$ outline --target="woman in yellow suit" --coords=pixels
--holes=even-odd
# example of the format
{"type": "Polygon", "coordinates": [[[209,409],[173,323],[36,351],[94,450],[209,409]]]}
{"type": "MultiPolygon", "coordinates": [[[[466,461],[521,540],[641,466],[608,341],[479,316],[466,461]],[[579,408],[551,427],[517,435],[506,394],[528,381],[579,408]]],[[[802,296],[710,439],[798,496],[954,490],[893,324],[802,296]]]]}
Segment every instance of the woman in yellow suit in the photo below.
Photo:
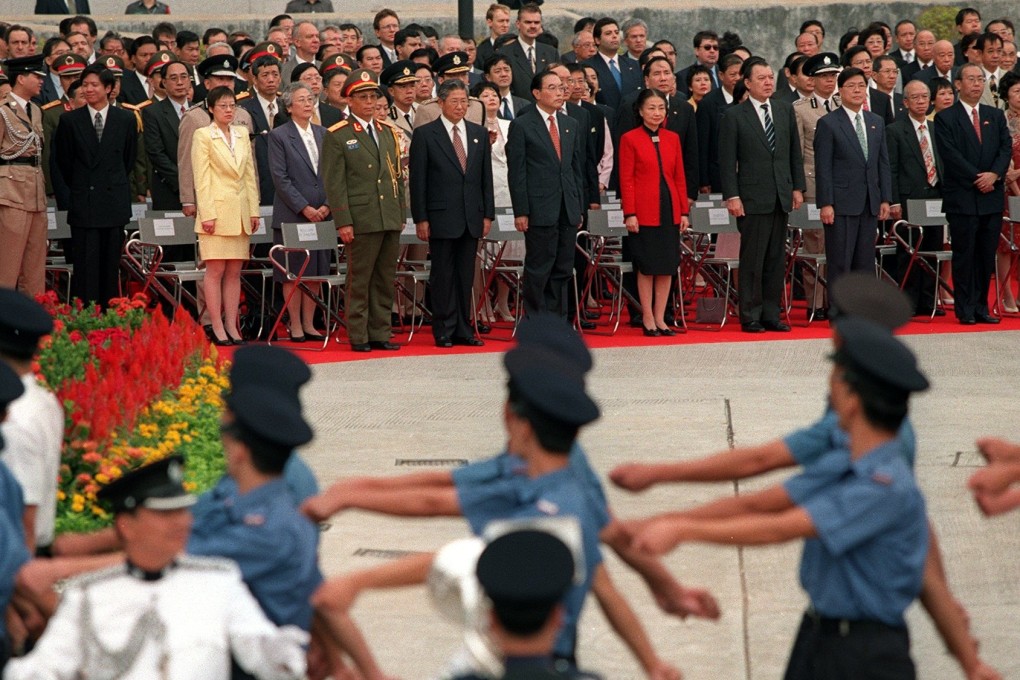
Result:
{"type": "Polygon", "coordinates": [[[215,343],[220,346],[242,344],[238,323],[238,312],[240,296],[240,271],[249,254],[250,234],[259,227],[259,197],[255,174],[254,158],[246,127],[232,126],[236,104],[233,92],[225,87],[218,87],[209,92],[206,103],[214,121],[207,127],[196,130],[192,148],[197,210],[195,230],[198,234],[199,253],[206,266],[204,291],[215,343]]]}

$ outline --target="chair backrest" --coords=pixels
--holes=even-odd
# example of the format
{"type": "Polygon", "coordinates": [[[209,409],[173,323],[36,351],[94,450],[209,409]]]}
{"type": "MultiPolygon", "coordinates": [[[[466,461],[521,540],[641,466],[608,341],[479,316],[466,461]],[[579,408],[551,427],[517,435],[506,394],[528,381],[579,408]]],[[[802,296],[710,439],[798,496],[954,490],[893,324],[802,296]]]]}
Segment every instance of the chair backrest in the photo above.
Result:
{"type": "Polygon", "coordinates": [[[403,245],[415,245],[424,243],[422,240],[418,238],[415,223],[411,217],[406,217],[400,238],[400,243],[403,245]]]}
{"type": "Polygon", "coordinates": [[[1009,217],[1005,218],[1007,219],[1020,221],[1020,196],[1010,196],[1008,200],[1009,217]]]}
{"type": "Polygon", "coordinates": [[[739,259],[740,249],[740,241],[741,235],[737,232],[733,231],[719,232],[716,242],[714,254],[715,259],[720,259],[735,260],[739,259]]]}
{"type": "Polygon", "coordinates": [[[515,221],[512,209],[506,209],[505,213],[497,210],[496,218],[488,235],[487,240],[496,242],[524,240],[524,233],[516,230],[515,225],[515,221]]]}
{"type": "Polygon", "coordinates": [[[942,209],[942,203],[941,199],[933,199],[929,200],[921,199],[910,199],[906,201],[906,211],[905,218],[912,224],[923,226],[942,226],[946,224],[946,219],[942,209]]]}
{"type": "Polygon", "coordinates": [[[698,232],[707,233],[714,233],[737,232],[737,225],[736,220],[728,211],[727,207],[705,207],[693,206],[690,211],[690,219],[692,228],[698,232]]]}
{"type": "Polygon", "coordinates": [[[250,236],[250,244],[256,245],[274,242],[270,228],[273,213],[272,206],[260,206],[260,218],[258,227],[250,236]]]}
{"type": "Polygon", "coordinates": [[[194,218],[183,217],[183,213],[169,212],[162,214],[152,211],[149,216],[138,220],[138,226],[139,240],[145,243],[162,246],[175,245],[194,245],[196,241],[196,235],[194,231],[194,218]]]}
{"type": "Polygon", "coordinates": [[[285,223],[281,224],[283,244],[286,248],[301,248],[312,250],[336,249],[338,245],[338,235],[335,223],[331,220],[325,222],[309,223],[285,223]]]}
{"type": "Polygon", "coordinates": [[[70,239],[71,233],[67,218],[67,211],[47,210],[47,239],[51,240],[70,239]]]}
{"type": "Polygon", "coordinates": [[[823,224],[820,217],[820,210],[816,204],[806,203],[801,205],[798,209],[790,213],[788,221],[789,226],[805,230],[820,230],[824,228],[823,224]]]}
{"type": "Polygon", "coordinates": [[[618,209],[605,209],[603,210],[589,210],[587,226],[588,231],[592,236],[606,237],[625,236],[627,232],[624,221],[623,211],[618,209]]]}

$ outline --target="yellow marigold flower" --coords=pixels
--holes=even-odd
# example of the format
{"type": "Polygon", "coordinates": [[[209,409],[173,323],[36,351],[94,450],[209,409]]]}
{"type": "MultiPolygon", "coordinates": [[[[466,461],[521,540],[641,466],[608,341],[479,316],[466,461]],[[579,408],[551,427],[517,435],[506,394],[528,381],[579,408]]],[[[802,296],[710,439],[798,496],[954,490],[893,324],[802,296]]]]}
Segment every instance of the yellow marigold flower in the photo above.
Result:
{"type": "Polygon", "coordinates": [[[110,478],[107,474],[99,473],[95,475],[95,480],[102,484],[106,484],[110,482],[110,478]]]}

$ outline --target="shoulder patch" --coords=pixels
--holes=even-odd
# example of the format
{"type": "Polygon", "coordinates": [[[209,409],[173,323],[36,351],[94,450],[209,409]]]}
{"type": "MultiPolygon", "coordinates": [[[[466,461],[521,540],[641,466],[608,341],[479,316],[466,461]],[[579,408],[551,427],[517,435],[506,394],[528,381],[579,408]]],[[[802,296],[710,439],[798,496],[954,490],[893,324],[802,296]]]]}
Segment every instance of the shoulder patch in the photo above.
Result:
{"type": "Polygon", "coordinates": [[[177,563],[178,568],[182,569],[197,570],[208,570],[228,572],[232,572],[237,570],[236,564],[227,559],[216,557],[209,557],[190,555],[184,555],[178,558],[177,563]]]}
{"type": "Polygon", "coordinates": [[[58,99],[50,102],[42,106],[41,110],[45,111],[54,108],[54,107],[62,105],[62,101],[58,99]]]}
{"type": "Polygon", "coordinates": [[[329,132],[333,132],[343,128],[349,125],[349,120],[343,120],[329,127],[328,130],[329,132]]]}
{"type": "Polygon", "coordinates": [[[235,101],[240,101],[251,97],[251,94],[248,90],[243,92],[239,93],[235,96],[235,101]]]}
{"type": "Polygon", "coordinates": [[[84,588],[97,583],[122,575],[126,573],[124,564],[118,564],[109,567],[75,576],[67,579],[62,582],[62,586],[57,590],[60,592],[70,587],[84,588]]]}

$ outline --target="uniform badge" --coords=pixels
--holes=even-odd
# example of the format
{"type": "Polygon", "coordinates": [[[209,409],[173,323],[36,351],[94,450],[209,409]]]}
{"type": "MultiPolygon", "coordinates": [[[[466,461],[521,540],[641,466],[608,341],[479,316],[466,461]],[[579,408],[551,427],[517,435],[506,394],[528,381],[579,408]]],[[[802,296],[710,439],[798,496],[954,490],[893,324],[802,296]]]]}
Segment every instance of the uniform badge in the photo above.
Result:
{"type": "Polygon", "coordinates": [[[171,58],[169,54],[164,52],[161,56],[161,62],[166,63],[170,62],[171,58]]]}
{"type": "Polygon", "coordinates": [[[403,75],[407,76],[411,73],[409,68],[408,67],[404,67],[403,71],[403,75]]]}
{"type": "Polygon", "coordinates": [[[368,72],[364,70],[361,74],[360,79],[365,82],[367,82],[371,80],[371,78],[368,72]]]}
{"type": "Polygon", "coordinates": [[[360,146],[358,140],[346,140],[346,145],[348,149],[352,151],[357,150],[360,146]]]}
{"type": "Polygon", "coordinates": [[[353,125],[355,131],[358,132],[362,132],[363,130],[362,126],[358,122],[354,122],[353,125]]]}
{"type": "Polygon", "coordinates": [[[181,483],[183,480],[183,470],[179,462],[175,460],[169,463],[167,470],[167,475],[170,480],[175,483],[181,483]]]}
{"type": "Polygon", "coordinates": [[[223,63],[223,68],[228,69],[230,68],[230,64],[229,60],[225,60],[223,63]]]}
{"type": "Polygon", "coordinates": [[[260,514],[251,513],[244,516],[243,521],[245,525],[250,526],[261,526],[265,524],[265,517],[260,514]]]}
{"type": "Polygon", "coordinates": [[[459,65],[461,64],[461,60],[459,56],[458,55],[454,55],[452,59],[454,65],[459,65]]]}

